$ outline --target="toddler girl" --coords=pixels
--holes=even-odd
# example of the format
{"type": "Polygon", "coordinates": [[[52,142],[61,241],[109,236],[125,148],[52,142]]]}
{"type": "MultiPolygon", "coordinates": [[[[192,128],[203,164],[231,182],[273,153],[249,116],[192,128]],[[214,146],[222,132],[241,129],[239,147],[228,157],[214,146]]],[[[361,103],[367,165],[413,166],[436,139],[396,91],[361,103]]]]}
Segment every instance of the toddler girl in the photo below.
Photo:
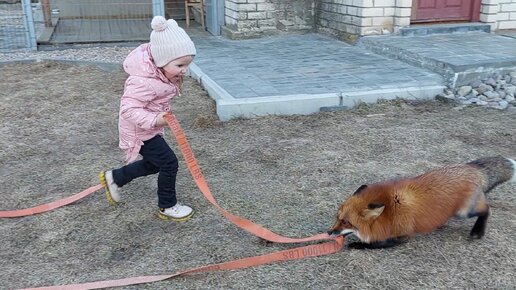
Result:
{"type": "Polygon", "coordinates": [[[179,93],[181,81],[196,53],[193,42],[183,29],[172,19],[167,20],[161,16],[155,16],[151,24],[153,30],[150,36],[150,43],[146,43],[139,46],[128,55],[123,64],[124,69],[129,75],[125,83],[124,92],[121,98],[119,116],[119,147],[125,151],[127,165],[117,169],[101,172],[99,176],[109,202],[115,206],[120,200],[119,189],[134,179],[143,176],[158,173],[158,215],[161,219],[180,221],[189,219],[194,213],[193,209],[188,206],[177,203],[175,186],[179,160],[163,138],[164,128],[167,124],[163,116],[170,111],[169,101],[179,93]],[[136,161],[139,154],[142,158],[136,161]]]}

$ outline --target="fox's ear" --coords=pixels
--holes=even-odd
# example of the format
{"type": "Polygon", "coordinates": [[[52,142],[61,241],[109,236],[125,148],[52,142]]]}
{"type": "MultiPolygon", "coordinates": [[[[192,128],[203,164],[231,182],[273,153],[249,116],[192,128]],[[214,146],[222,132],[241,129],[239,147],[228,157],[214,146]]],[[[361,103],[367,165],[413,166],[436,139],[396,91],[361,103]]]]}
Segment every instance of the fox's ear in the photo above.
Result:
{"type": "Polygon", "coordinates": [[[352,194],[355,195],[359,193],[365,189],[366,187],[367,189],[367,185],[362,185],[352,194]]]}
{"type": "Polygon", "coordinates": [[[363,210],[362,213],[361,212],[363,218],[367,220],[371,219],[375,219],[381,215],[385,208],[385,205],[381,204],[374,203],[370,203],[368,206],[368,208],[363,210]]]}

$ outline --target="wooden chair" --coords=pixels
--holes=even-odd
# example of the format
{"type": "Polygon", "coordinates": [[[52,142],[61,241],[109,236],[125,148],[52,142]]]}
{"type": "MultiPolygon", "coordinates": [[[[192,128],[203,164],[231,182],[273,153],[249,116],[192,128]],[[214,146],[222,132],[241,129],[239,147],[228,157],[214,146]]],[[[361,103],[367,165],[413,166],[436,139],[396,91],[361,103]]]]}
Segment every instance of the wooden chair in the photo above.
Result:
{"type": "Polygon", "coordinates": [[[205,27],[204,8],[204,0],[185,0],[185,5],[186,23],[186,27],[189,27],[190,23],[190,8],[195,7],[199,9],[201,16],[201,24],[203,28],[205,27]]]}

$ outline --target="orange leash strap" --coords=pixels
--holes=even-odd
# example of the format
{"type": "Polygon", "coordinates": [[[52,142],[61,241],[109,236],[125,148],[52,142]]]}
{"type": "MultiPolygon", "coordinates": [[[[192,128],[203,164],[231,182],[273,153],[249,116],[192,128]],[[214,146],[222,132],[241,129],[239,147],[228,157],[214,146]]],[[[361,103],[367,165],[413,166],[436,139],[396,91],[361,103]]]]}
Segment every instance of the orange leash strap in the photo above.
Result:
{"type": "Polygon", "coordinates": [[[184,158],[188,168],[196,184],[205,197],[227,218],[233,223],[239,227],[257,236],[269,241],[280,243],[289,243],[304,242],[325,239],[329,239],[328,234],[321,234],[311,237],[298,239],[283,237],[251,221],[234,215],[228,212],[219,206],[217,202],[211,193],[191,148],[181,127],[174,115],[170,114],[166,114],[164,117],[173,133],[184,158]]]}
{"type": "MultiPolygon", "coordinates": [[[[165,118],[176,139],[189,170],[196,184],[207,200],[211,203],[227,218],[238,227],[254,235],[269,241],[280,243],[296,243],[320,240],[333,240],[324,243],[299,247],[288,250],[284,250],[267,254],[193,268],[172,274],[166,275],[145,276],[133,277],[122,279],[101,281],[66,285],[31,288],[23,289],[64,289],[97,289],[111,287],[127,286],[160,281],[179,276],[222,270],[238,269],[283,261],[295,260],[310,257],[320,256],[335,253],[341,250],[344,244],[344,237],[334,239],[325,234],[320,234],[305,238],[290,238],[279,235],[251,221],[232,214],[220,207],[211,193],[191,148],[181,127],[174,115],[168,113],[165,118]]],[[[86,196],[100,189],[102,185],[96,185],[82,192],[61,200],[27,209],[10,211],[0,211],[0,217],[16,217],[45,212],[73,202],[86,196]]]]}
{"type": "Polygon", "coordinates": [[[250,257],[226,262],[199,267],[190,269],[169,275],[141,276],[122,279],[101,281],[77,284],[33,288],[19,289],[22,290],[71,290],[96,289],[134,285],[161,281],[175,277],[213,271],[239,269],[261,265],[276,262],[294,260],[300,259],[308,257],[313,257],[335,253],[341,250],[343,246],[344,238],[340,237],[332,241],[321,244],[312,245],[285,250],[259,256],[250,257]]]}
{"type": "Polygon", "coordinates": [[[10,218],[26,216],[42,213],[48,211],[67,205],[85,197],[92,193],[97,191],[103,187],[99,184],[100,185],[93,186],[79,193],[73,195],[69,197],[48,203],[29,208],[18,210],[0,211],[0,218],[10,218]]]}

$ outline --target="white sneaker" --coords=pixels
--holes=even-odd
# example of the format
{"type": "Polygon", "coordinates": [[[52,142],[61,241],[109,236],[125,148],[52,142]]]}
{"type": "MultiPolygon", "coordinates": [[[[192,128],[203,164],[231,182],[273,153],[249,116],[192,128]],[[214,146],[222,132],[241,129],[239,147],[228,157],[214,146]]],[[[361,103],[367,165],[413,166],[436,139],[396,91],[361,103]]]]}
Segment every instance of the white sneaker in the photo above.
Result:
{"type": "Polygon", "coordinates": [[[99,175],[100,181],[103,186],[105,190],[106,197],[108,201],[111,205],[116,205],[120,200],[119,187],[114,181],[112,171],[102,171],[99,175]]]}
{"type": "Polygon", "coordinates": [[[166,220],[179,221],[185,221],[189,219],[193,216],[194,212],[194,211],[191,207],[177,203],[175,206],[168,208],[160,208],[159,212],[158,214],[159,218],[166,220]]]}

